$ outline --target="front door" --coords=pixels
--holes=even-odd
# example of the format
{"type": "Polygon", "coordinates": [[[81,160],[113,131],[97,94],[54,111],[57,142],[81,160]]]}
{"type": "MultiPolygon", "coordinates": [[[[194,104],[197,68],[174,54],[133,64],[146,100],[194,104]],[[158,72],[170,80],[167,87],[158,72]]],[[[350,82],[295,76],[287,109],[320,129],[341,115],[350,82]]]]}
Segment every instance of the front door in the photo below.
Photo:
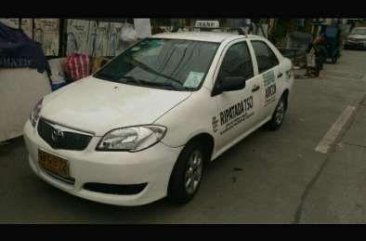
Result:
{"type": "Polygon", "coordinates": [[[232,91],[226,91],[214,96],[218,108],[217,110],[217,114],[213,117],[216,124],[216,129],[215,133],[216,137],[216,145],[218,149],[220,149],[233,141],[242,134],[248,131],[255,123],[260,99],[258,95],[260,88],[260,79],[254,77],[253,65],[250,53],[246,41],[239,41],[228,46],[224,55],[216,80],[215,84],[219,84],[221,81],[225,81],[225,77],[236,77],[241,76],[246,78],[246,84],[243,89],[232,91]]]}

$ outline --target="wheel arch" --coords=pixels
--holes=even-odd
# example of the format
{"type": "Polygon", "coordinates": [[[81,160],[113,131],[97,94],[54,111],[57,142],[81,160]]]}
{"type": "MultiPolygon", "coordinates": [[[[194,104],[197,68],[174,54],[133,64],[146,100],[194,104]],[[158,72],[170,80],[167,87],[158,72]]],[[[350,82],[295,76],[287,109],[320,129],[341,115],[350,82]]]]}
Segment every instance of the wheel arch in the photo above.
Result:
{"type": "Polygon", "coordinates": [[[170,175],[169,181],[167,187],[167,194],[168,200],[172,201],[176,203],[185,203],[190,200],[193,196],[189,197],[182,194],[181,186],[182,184],[182,175],[184,175],[182,172],[183,168],[182,163],[183,163],[181,157],[184,157],[186,148],[190,147],[190,144],[197,143],[203,143],[204,151],[208,153],[207,159],[206,161],[210,160],[214,144],[214,140],[213,136],[208,133],[203,132],[193,136],[185,145],[178,158],[170,175]]]}
{"type": "Polygon", "coordinates": [[[214,142],[214,137],[210,134],[206,132],[202,132],[202,133],[197,134],[190,138],[185,145],[186,146],[191,143],[196,142],[203,144],[204,149],[206,153],[208,156],[207,160],[210,161],[211,159],[214,148],[215,140],[214,142]]]}
{"type": "Polygon", "coordinates": [[[282,95],[285,99],[285,108],[287,111],[288,105],[288,100],[289,94],[289,90],[287,87],[282,94],[281,97],[282,99],[282,95]]]}

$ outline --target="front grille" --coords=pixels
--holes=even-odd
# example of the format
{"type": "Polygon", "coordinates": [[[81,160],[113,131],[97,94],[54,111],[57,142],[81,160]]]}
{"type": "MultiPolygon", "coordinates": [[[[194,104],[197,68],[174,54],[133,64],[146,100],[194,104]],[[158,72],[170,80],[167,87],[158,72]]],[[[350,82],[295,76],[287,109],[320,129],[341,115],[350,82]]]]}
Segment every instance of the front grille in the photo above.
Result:
{"type": "Polygon", "coordinates": [[[349,39],[349,42],[353,43],[351,42],[361,44],[366,41],[365,39],[349,39]]]}
{"type": "Polygon", "coordinates": [[[87,183],[84,185],[84,189],[91,191],[97,192],[110,194],[129,195],[137,194],[139,193],[146,187],[147,183],[138,184],[126,185],[109,184],[97,183],[87,183]]]}
{"type": "Polygon", "coordinates": [[[43,119],[40,119],[38,124],[38,128],[37,128],[39,136],[53,148],[55,149],[76,150],[84,150],[88,145],[92,137],[91,135],[87,135],[79,133],[67,131],[61,131],[53,126],[43,119]]]}

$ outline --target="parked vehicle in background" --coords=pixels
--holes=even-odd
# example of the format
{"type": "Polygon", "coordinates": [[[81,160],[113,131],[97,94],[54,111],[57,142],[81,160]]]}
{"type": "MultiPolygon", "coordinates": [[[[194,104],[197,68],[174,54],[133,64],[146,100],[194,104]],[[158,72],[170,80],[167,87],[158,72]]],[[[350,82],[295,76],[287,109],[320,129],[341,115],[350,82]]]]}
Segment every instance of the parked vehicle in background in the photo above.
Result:
{"type": "Polygon", "coordinates": [[[366,27],[355,27],[348,36],[345,42],[344,48],[347,49],[366,49],[366,27]]]}

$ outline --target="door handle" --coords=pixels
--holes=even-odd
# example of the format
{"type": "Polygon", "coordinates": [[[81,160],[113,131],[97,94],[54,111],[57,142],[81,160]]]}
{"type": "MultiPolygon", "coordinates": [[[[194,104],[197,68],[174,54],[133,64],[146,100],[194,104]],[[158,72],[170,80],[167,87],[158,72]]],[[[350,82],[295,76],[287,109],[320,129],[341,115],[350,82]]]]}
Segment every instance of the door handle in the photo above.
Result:
{"type": "Polygon", "coordinates": [[[278,72],[277,78],[281,78],[283,75],[284,74],[280,72],[279,74],[278,72]]]}
{"type": "Polygon", "coordinates": [[[259,85],[255,85],[252,89],[252,92],[258,91],[260,88],[260,86],[259,85]]]}

